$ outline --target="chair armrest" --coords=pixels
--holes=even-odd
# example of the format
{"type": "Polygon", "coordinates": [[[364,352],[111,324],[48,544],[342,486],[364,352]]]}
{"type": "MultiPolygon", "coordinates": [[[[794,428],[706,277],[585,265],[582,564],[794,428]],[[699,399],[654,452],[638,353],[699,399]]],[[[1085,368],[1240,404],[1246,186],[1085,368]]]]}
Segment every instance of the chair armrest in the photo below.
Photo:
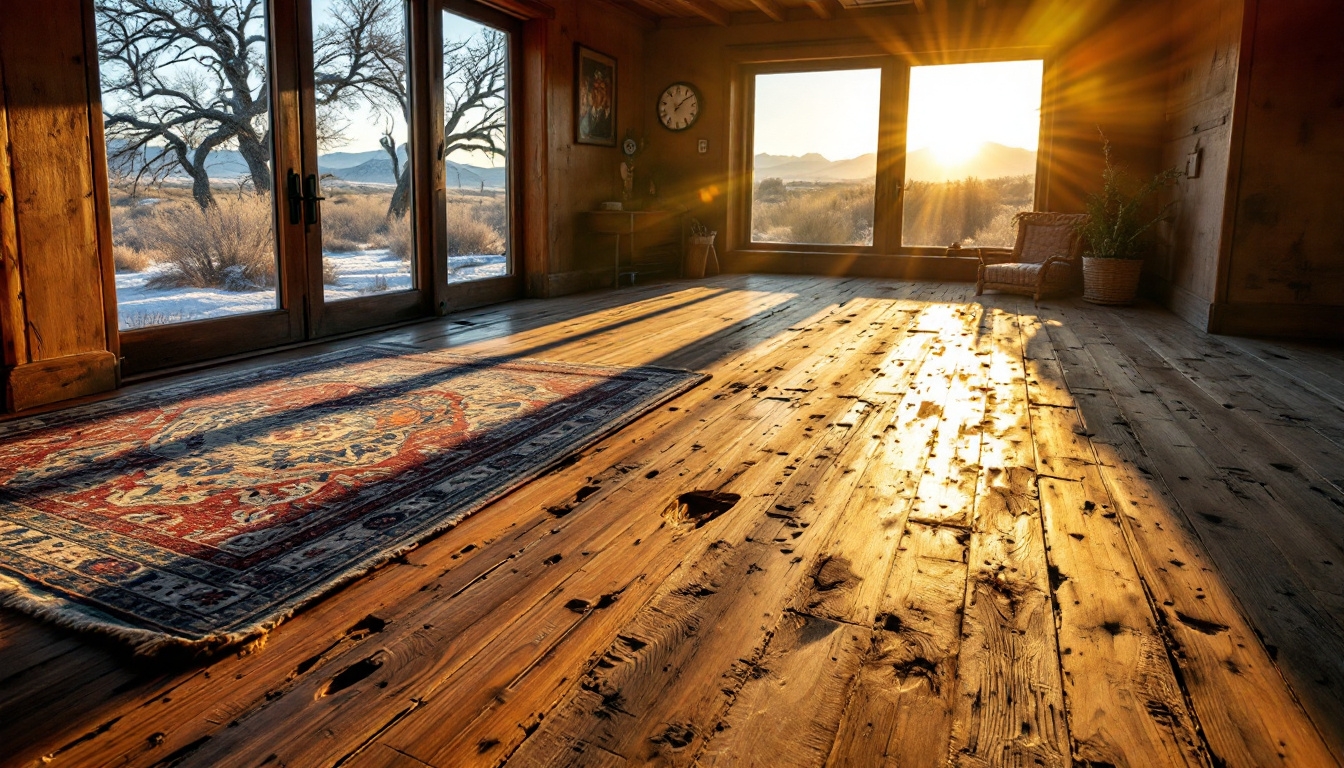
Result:
{"type": "Polygon", "coordinates": [[[1014,254],[1013,249],[985,247],[975,248],[978,257],[982,265],[1009,263],[1014,260],[1014,254]]]}
{"type": "Polygon", "coordinates": [[[1055,254],[1045,259],[1041,264],[1042,275],[1054,264],[1059,263],[1072,265],[1075,261],[1069,254],[1055,254]]]}

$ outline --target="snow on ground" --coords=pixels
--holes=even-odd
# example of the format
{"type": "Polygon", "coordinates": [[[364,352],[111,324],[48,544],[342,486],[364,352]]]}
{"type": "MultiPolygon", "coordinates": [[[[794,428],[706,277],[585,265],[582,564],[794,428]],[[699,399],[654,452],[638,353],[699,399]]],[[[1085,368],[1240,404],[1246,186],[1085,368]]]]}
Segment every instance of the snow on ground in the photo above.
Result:
{"type": "MultiPolygon", "coordinates": [[[[277,298],[275,288],[252,291],[231,291],[214,288],[182,288],[150,289],[145,284],[165,268],[161,265],[154,265],[140,273],[120,272],[115,275],[121,330],[276,309],[277,298]]],[[[412,286],[408,265],[384,248],[348,253],[330,253],[325,255],[335,266],[338,276],[336,284],[324,286],[324,300],[330,302],[382,292],[409,290],[412,286]]],[[[449,282],[460,282],[505,275],[507,271],[506,257],[502,255],[449,256],[449,282]]]]}

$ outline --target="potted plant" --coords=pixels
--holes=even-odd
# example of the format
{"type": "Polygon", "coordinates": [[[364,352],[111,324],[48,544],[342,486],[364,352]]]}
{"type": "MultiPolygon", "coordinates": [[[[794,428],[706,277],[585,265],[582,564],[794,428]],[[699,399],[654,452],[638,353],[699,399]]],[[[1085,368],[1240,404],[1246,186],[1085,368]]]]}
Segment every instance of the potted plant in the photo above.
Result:
{"type": "Polygon", "coordinates": [[[1175,203],[1171,201],[1154,212],[1148,202],[1158,191],[1174,182],[1179,177],[1180,169],[1172,168],[1159,173],[1141,185],[1113,163],[1110,143],[1103,137],[1104,168],[1102,189],[1088,197],[1086,205],[1087,218],[1077,227],[1083,246],[1084,300],[1095,304],[1126,305],[1134,300],[1149,240],[1146,236],[1153,226],[1166,218],[1175,203]]]}

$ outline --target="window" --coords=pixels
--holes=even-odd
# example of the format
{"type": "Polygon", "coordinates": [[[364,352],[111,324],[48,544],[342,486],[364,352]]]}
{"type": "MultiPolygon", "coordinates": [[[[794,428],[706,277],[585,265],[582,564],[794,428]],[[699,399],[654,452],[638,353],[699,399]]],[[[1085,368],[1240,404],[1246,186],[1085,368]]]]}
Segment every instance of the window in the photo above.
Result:
{"type": "Polygon", "coordinates": [[[510,273],[509,261],[509,79],[509,33],[447,10],[443,11],[443,30],[445,178],[444,215],[447,250],[447,279],[451,284],[505,276],[510,273]]]}
{"type": "Polygon", "coordinates": [[[1012,247],[1015,237],[1014,214],[1033,209],[1041,106],[1042,60],[912,67],[910,73],[902,237],[904,246],[946,246],[955,242],[963,245],[1012,247]]]}
{"type": "Polygon", "coordinates": [[[383,292],[408,290],[414,288],[413,185],[408,122],[413,115],[408,68],[409,43],[406,0],[316,0],[312,3],[318,162],[323,197],[320,228],[323,296],[325,302],[343,301],[383,292]]]}
{"type": "Polygon", "coordinates": [[[120,329],[125,330],[273,310],[278,306],[277,252],[274,193],[268,14],[267,2],[220,6],[173,2],[150,8],[124,0],[106,0],[95,5],[109,184],[109,196],[120,329]]]}
{"type": "Polygon", "coordinates": [[[751,236],[752,242],[871,246],[873,242],[881,75],[881,69],[853,69],[831,71],[760,74],[755,77],[755,96],[751,236]]]}
{"type": "Polygon", "coordinates": [[[914,65],[896,56],[846,45],[821,44],[797,47],[797,59],[820,64],[799,64],[773,59],[743,66],[741,84],[747,95],[739,115],[746,127],[737,173],[751,181],[733,188],[735,245],[761,251],[911,253],[936,254],[951,245],[1010,247],[1015,239],[1014,215],[1035,208],[1037,155],[1040,138],[1044,62],[1040,58],[936,65],[914,65]]]}

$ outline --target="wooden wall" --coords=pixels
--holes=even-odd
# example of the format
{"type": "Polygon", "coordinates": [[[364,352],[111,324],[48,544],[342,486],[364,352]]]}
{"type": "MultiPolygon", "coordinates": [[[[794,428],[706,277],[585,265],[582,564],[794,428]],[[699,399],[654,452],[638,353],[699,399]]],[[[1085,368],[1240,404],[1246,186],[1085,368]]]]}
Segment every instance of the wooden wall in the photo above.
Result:
{"type": "MultiPolygon", "coordinates": [[[[700,121],[688,132],[671,134],[649,119],[650,160],[663,181],[668,204],[682,205],[723,236],[728,218],[730,119],[730,59],[738,48],[838,40],[860,41],[931,64],[954,60],[959,50],[1043,46],[1051,52],[1059,78],[1054,84],[1053,160],[1048,193],[1042,204],[1052,210],[1075,211],[1101,174],[1099,127],[1104,128],[1121,160],[1139,172],[1156,168],[1166,82],[1162,68],[1152,63],[1165,60],[1169,9],[1162,1],[1074,3],[1040,0],[989,5],[965,4],[966,14],[850,11],[828,21],[792,17],[786,22],[735,23],[727,27],[667,25],[650,35],[645,100],[650,111],[658,94],[668,83],[687,80],[700,86],[706,100],[700,121]],[[696,154],[697,139],[709,140],[709,153],[696,154]]],[[[846,258],[825,256],[803,259],[736,253],[727,258],[730,267],[774,271],[839,271],[897,276],[973,278],[974,270],[938,270],[933,262],[887,270],[881,266],[898,262],[890,257],[846,258]]],[[[993,119],[968,111],[967,119],[993,119]]]]}
{"type": "Polygon", "coordinates": [[[1344,338],[1344,326],[1339,319],[1344,307],[1344,167],[1344,5],[1335,0],[1248,0],[1246,14],[1248,52],[1244,57],[1244,121],[1239,127],[1239,145],[1233,144],[1240,173],[1231,182],[1228,193],[1233,205],[1231,231],[1226,234],[1224,281],[1212,313],[1211,331],[1236,334],[1263,334],[1344,338]]]}
{"type": "Polygon", "coordinates": [[[547,145],[549,176],[547,182],[549,273],[543,293],[534,285],[532,294],[553,296],[593,287],[609,276],[609,240],[595,237],[584,230],[581,213],[596,209],[601,202],[621,199],[620,163],[623,157],[619,148],[576,144],[574,126],[576,45],[581,44],[617,59],[617,138],[622,140],[630,129],[636,137],[646,134],[646,119],[652,110],[645,100],[644,66],[646,61],[645,39],[654,26],[645,19],[604,0],[551,0],[556,12],[547,29],[547,145]]]}
{"type": "Polygon", "coordinates": [[[1207,329],[1211,305],[1216,300],[1232,149],[1232,131],[1243,22],[1243,0],[1185,0],[1173,3],[1170,33],[1172,43],[1167,68],[1168,85],[1164,117],[1165,126],[1161,159],[1163,167],[1185,167],[1190,153],[1200,152],[1199,177],[1182,179],[1172,191],[1177,204],[1173,220],[1163,231],[1166,248],[1152,257],[1147,266],[1156,293],[1167,305],[1195,326],[1207,329]]]}
{"type": "Polygon", "coordinates": [[[52,0],[41,3],[9,3],[0,17],[0,76],[4,97],[0,107],[0,321],[6,410],[16,410],[110,389],[116,385],[116,331],[108,326],[108,304],[104,301],[103,260],[111,255],[100,253],[90,140],[94,125],[85,60],[84,11],[81,0],[52,0]]]}

